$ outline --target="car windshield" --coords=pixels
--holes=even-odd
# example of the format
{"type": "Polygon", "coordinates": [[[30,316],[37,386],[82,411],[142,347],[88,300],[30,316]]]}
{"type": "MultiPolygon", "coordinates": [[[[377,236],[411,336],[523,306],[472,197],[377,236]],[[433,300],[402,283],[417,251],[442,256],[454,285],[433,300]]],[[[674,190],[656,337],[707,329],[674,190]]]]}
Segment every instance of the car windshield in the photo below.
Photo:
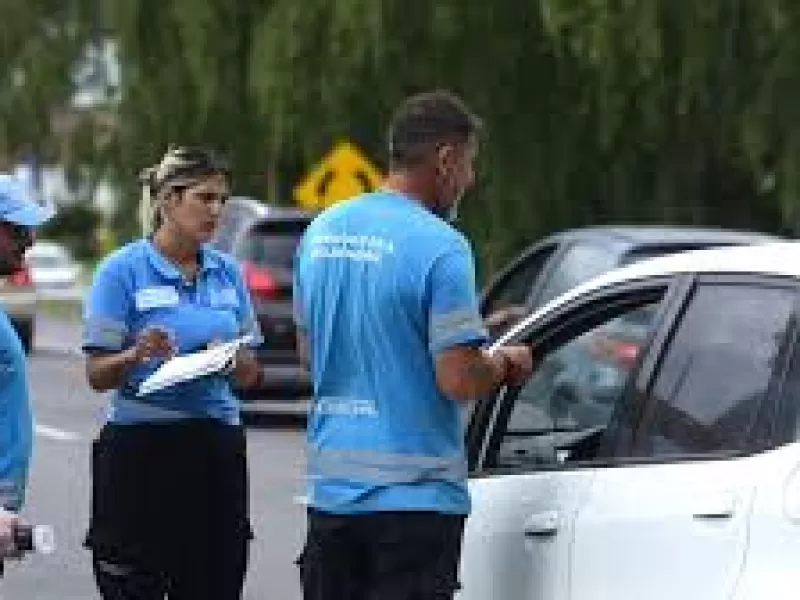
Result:
{"type": "Polygon", "coordinates": [[[565,254],[559,265],[552,273],[546,283],[541,295],[537,300],[533,309],[541,306],[565,292],[583,283],[612,269],[618,265],[620,258],[620,252],[614,248],[594,243],[579,243],[571,247],[565,254]]]}
{"type": "Polygon", "coordinates": [[[37,268],[55,268],[67,266],[69,262],[67,257],[60,253],[41,253],[31,252],[26,255],[26,262],[29,266],[37,268]]]}

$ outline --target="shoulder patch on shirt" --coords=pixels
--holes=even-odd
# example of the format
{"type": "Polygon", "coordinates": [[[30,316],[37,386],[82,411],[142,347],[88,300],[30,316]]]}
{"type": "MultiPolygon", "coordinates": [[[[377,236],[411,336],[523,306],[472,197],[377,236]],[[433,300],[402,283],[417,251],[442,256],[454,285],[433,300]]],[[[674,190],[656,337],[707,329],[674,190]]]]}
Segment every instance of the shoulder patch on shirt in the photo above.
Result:
{"type": "Polygon", "coordinates": [[[175,306],[179,304],[179,296],[174,287],[168,286],[153,286],[137,290],[135,294],[135,303],[137,310],[145,310],[162,307],[175,306]]]}

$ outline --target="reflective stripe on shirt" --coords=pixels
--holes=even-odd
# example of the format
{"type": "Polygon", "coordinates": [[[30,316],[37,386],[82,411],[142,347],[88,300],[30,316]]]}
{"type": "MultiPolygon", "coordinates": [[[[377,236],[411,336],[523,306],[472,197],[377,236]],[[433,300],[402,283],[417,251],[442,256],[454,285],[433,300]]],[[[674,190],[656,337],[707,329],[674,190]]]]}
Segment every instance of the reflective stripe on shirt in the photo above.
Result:
{"type": "Polygon", "coordinates": [[[462,482],[468,473],[465,460],[461,457],[452,458],[433,456],[404,454],[365,450],[321,449],[310,453],[308,460],[309,473],[314,478],[344,479],[374,483],[383,485],[413,483],[425,481],[444,481],[456,483],[462,482]]]}
{"type": "Polygon", "coordinates": [[[112,349],[120,349],[128,333],[128,327],[125,323],[107,318],[99,317],[94,317],[86,320],[84,327],[84,345],[88,347],[98,347],[112,349]]]}
{"type": "Polygon", "coordinates": [[[474,335],[474,332],[485,332],[484,324],[479,314],[471,309],[459,309],[446,314],[434,315],[430,318],[429,335],[429,346],[432,348],[437,348],[454,338],[458,338],[464,334],[474,335]]]}
{"type": "Polygon", "coordinates": [[[171,409],[160,406],[137,399],[130,398],[117,395],[111,401],[109,418],[113,420],[117,419],[121,414],[125,416],[127,421],[132,418],[144,421],[175,420],[193,418],[204,415],[194,412],[171,409]]]}

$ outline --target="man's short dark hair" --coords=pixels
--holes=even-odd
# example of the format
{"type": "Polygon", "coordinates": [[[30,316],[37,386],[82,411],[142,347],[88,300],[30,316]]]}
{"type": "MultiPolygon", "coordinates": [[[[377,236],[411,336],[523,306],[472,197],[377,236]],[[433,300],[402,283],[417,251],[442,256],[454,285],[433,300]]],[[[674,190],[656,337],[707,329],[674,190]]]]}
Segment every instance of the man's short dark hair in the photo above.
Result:
{"type": "Polygon", "coordinates": [[[466,142],[480,131],[481,127],[480,119],[470,111],[460,98],[448,91],[436,90],[411,96],[396,110],[392,118],[388,134],[390,160],[394,167],[409,167],[417,163],[432,145],[449,141],[466,142]]]}

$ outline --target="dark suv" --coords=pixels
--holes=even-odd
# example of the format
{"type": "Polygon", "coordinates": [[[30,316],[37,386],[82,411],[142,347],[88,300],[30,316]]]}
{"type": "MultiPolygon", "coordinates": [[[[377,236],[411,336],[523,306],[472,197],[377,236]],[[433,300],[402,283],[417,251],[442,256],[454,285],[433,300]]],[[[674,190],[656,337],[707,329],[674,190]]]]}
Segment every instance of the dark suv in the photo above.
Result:
{"type": "Polygon", "coordinates": [[[304,231],[312,217],[307,213],[288,208],[270,207],[264,215],[250,219],[238,232],[231,246],[230,254],[241,263],[246,285],[248,286],[265,342],[257,350],[258,359],[263,364],[265,373],[265,389],[240,392],[243,399],[252,399],[270,392],[290,392],[294,395],[306,395],[310,390],[310,376],[297,357],[292,306],[292,278],[294,254],[304,231]]]}
{"type": "Polygon", "coordinates": [[[562,293],[612,269],[643,259],[671,253],[716,246],[744,245],[778,241],[777,237],[761,233],[708,228],[669,226],[619,226],[615,227],[590,227],[568,230],[551,235],[527,248],[489,281],[484,290],[481,301],[481,310],[493,334],[498,335],[534,309],[539,308],[562,293]]]}
{"type": "Polygon", "coordinates": [[[273,207],[268,205],[253,198],[242,196],[233,196],[226,202],[222,211],[212,244],[222,252],[231,253],[238,235],[253,221],[269,214],[273,207]]]}

